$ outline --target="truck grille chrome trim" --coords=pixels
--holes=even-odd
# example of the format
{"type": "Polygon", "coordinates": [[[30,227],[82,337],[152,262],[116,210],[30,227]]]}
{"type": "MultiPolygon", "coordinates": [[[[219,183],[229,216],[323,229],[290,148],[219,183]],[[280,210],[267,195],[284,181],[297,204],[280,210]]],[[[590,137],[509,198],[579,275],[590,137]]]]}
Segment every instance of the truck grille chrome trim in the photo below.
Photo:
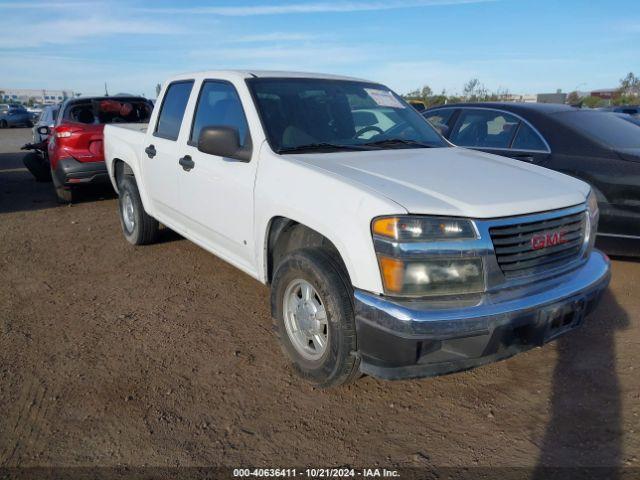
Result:
{"type": "Polygon", "coordinates": [[[540,270],[561,267],[580,258],[584,243],[586,220],[585,212],[579,212],[554,218],[531,221],[525,217],[519,223],[511,225],[490,227],[489,232],[493,243],[497,261],[499,266],[506,278],[510,278],[533,274],[540,270]]]}

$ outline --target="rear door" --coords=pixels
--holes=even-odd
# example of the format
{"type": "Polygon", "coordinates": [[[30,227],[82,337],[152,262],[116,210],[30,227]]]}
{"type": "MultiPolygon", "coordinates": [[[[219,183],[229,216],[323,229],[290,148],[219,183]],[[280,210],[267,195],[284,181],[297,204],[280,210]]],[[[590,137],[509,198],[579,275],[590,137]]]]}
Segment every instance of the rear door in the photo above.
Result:
{"type": "Polygon", "coordinates": [[[211,79],[202,81],[194,111],[187,142],[180,152],[180,157],[188,157],[192,167],[180,168],[181,210],[183,221],[198,242],[248,272],[255,272],[253,223],[253,199],[257,162],[255,158],[248,162],[208,154],[198,151],[197,144],[201,129],[207,126],[227,126],[237,129],[242,147],[251,141],[247,120],[239,95],[233,84],[227,81],[211,79]]]}
{"type": "Polygon", "coordinates": [[[546,141],[529,122],[512,113],[497,109],[473,108],[462,108],[449,136],[449,140],[456,145],[479,150],[498,155],[506,156],[531,163],[544,164],[549,157],[551,152],[546,141]]]}
{"type": "Polygon", "coordinates": [[[141,156],[142,172],[146,188],[154,209],[160,216],[170,222],[180,222],[180,209],[179,180],[178,175],[181,170],[178,160],[183,154],[178,144],[178,140],[183,123],[185,112],[194,82],[193,80],[171,82],[165,91],[155,125],[149,129],[141,156]]]}

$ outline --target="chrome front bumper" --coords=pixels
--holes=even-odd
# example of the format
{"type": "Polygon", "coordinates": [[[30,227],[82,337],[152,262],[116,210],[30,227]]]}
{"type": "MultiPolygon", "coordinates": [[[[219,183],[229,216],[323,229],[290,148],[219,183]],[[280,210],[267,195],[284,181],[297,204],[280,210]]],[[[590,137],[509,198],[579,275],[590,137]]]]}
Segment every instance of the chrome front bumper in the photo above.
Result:
{"type": "Polygon", "coordinates": [[[355,294],[356,320],[361,368],[364,373],[381,378],[407,378],[439,375],[466,369],[505,358],[552,340],[580,325],[586,315],[594,309],[610,279],[610,264],[608,258],[595,249],[587,261],[578,268],[562,275],[534,283],[482,295],[478,297],[437,300],[396,300],[357,290],[355,294]]]}

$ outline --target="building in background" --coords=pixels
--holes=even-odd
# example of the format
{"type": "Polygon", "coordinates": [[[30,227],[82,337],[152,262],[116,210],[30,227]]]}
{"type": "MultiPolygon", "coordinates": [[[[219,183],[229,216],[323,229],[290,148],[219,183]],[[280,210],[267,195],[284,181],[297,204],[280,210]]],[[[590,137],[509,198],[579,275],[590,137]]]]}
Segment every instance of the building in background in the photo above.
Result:
{"type": "Polygon", "coordinates": [[[562,90],[557,90],[556,93],[541,93],[537,95],[537,103],[565,104],[567,100],[567,94],[560,91],[562,90]]]}
{"type": "Polygon", "coordinates": [[[508,93],[503,96],[501,101],[509,102],[530,103],[535,103],[537,100],[537,96],[532,94],[524,94],[508,93]]]}
{"type": "Polygon", "coordinates": [[[594,90],[590,92],[590,96],[599,98],[605,100],[611,100],[616,97],[620,96],[620,88],[610,88],[607,89],[594,90]]]}
{"type": "Polygon", "coordinates": [[[32,103],[46,105],[60,103],[68,98],[72,98],[81,95],[71,90],[28,89],[0,88],[0,103],[16,103],[27,104],[32,103]]]}

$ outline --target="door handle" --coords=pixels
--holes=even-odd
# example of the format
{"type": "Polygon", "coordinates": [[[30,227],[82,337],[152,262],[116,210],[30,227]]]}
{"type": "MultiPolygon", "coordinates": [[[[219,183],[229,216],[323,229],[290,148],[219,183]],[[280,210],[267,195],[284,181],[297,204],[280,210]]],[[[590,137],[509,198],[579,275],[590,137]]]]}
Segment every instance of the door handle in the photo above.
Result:
{"type": "Polygon", "coordinates": [[[181,158],[180,158],[178,163],[182,166],[183,170],[187,171],[187,172],[194,168],[195,164],[195,163],[189,155],[187,155],[181,158]]]}
{"type": "Polygon", "coordinates": [[[157,153],[155,148],[154,145],[150,145],[144,149],[145,152],[149,158],[153,158],[156,154],[157,153]]]}

